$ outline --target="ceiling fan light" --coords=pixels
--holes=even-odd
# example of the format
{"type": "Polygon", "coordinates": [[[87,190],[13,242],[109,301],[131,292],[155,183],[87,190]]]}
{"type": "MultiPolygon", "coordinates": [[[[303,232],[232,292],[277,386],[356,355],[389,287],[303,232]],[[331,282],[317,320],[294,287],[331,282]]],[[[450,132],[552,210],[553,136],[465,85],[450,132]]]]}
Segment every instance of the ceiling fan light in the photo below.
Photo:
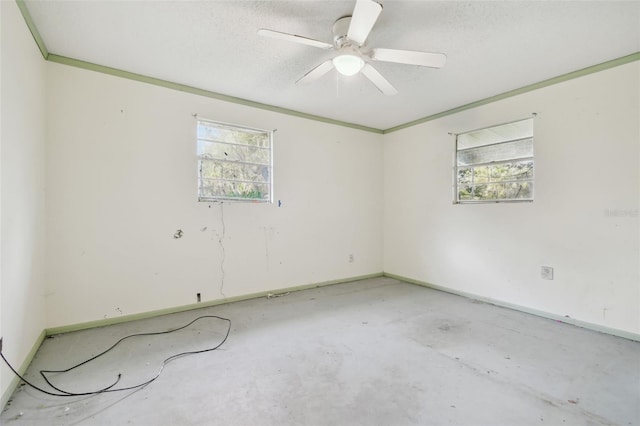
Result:
{"type": "Polygon", "coordinates": [[[357,74],[363,67],[365,63],[364,63],[363,59],[355,55],[349,54],[344,54],[335,57],[332,61],[337,71],[341,74],[347,76],[351,76],[357,74]]]}

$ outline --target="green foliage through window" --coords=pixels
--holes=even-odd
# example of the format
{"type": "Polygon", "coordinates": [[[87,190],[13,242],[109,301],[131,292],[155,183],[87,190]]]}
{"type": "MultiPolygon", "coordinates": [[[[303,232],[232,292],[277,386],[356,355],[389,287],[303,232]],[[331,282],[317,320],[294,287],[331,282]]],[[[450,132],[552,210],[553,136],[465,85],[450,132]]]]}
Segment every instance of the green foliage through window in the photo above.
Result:
{"type": "Polygon", "coordinates": [[[197,127],[198,179],[198,197],[200,201],[235,200],[250,200],[267,202],[271,201],[272,175],[272,132],[228,125],[204,120],[198,120],[197,127]]]}
{"type": "Polygon", "coordinates": [[[534,176],[533,133],[533,119],[526,119],[521,121],[460,134],[456,138],[456,181],[456,202],[462,203],[469,202],[491,202],[521,200],[533,200],[534,176]]]}

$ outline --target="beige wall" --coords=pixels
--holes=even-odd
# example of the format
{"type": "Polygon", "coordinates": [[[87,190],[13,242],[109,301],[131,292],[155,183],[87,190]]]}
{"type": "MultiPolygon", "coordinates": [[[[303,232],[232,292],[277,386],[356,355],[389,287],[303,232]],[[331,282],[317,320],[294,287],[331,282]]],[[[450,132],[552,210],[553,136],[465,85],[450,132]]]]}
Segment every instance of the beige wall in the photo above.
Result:
{"type": "Polygon", "coordinates": [[[204,301],[247,294],[382,272],[382,135],[337,126],[228,103],[49,62],[47,194],[51,201],[48,210],[47,326],[53,327],[196,303],[196,293],[201,293],[204,301]],[[276,129],[274,145],[274,204],[229,202],[222,205],[197,202],[196,121],[192,115],[261,129],[276,129]],[[178,228],[185,234],[181,239],[172,238],[178,228]]]}
{"type": "MultiPolygon", "coordinates": [[[[45,279],[44,272],[45,228],[45,121],[45,79],[46,65],[14,1],[0,1],[1,29],[1,82],[0,183],[1,206],[0,213],[1,256],[0,277],[0,333],[3,338],[3,353],[17,368],[21,366],[45,326],[45,279]]],[[[3,396],[3,404],[8,396],[5,392],[14,378],[13,373],[1,362],[0,367],[0,392],[3,396]]]]}
{"type": "Polygon", "coordinates": [[[566,316],[602,327],[638,334],[640,330],[639,178],[640,124],[639,94],[640,64],[636,62],[524,94],[386,135],[384,143],[385,179],[384,271],[405,277],[562,317],[566,316]],[[532,116],[533,111],[538,114],[535,120],[535,199],[534,203],[454,205],[452,192],[454,137],[448,135],[532,116]],[[554,267],[555,279],[551,281],[540,279],[541,265],[554,267]]]}

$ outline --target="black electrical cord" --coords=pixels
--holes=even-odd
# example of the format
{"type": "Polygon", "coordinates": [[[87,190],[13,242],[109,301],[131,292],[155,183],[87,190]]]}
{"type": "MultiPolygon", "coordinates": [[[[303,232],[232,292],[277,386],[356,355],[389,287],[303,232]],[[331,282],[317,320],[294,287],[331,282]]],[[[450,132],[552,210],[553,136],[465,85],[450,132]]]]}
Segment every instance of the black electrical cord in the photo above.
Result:
{"type": "Polygon", "coordinates": [[[161,332],[145,333],[134,334],[123,337],[106,350],[78,364],[63,370],[40,370],[41,375],[47,383],[47,384],[60,393],[51,392],[41,388],[31,383],[22,376],[16,371],[5,357],[0,350],[0,355],[5,362],[17,377],[32,388],[49,395],[56,396],[86,396],[104,393],[131,390],[143,387],[155,381],[161,374],[166,364],[175,359],[184,356],[207,352],[215,350],[222,346],[226,341],[229,335],[231,327],[231,320],[218,316],[208,315],[198,317],[184,326],[174,329],[161,332]],[[167,334],[184,329],[199,320],[205,318],[213,318],[228,322],[227,330],[224,337],[220,343],[213,347],[201,350],[184,352],[173,355],[164,360],[157,374],[150,379],[137,385],[119,388],[113,388],[121,380],[121,373],[119,373],[115,382],[111,385],[97,391],[83,392],[78,393],[65,391],[53,385],[45,375],[49,373],[61,373],[68,372],[92,361],[102,356],[114,348],[123,341],[132,337],[162,335],[167,334]]]}

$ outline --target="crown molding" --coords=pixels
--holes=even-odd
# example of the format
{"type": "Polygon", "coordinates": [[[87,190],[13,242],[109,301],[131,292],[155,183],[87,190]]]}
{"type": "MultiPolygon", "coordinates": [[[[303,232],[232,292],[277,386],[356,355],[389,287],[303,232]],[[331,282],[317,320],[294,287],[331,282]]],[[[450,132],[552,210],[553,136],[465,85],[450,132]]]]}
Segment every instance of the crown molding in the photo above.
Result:
{"type": "Polygon", "coordinates": [[[306,113],[218,93],[130,72],[59,55],[49,52],[30,15],[24,0],[15,0],[32,35],[44,59],[48,61],[111,75],[214,99],[287,115],[369,132],[379,134],[388,134],[471,109],[560,83],[640,60],[640,51],[635,53],[551,78],[500,94],[479,100],[451,109],[386,129],[379,129],[306,113]]]}

